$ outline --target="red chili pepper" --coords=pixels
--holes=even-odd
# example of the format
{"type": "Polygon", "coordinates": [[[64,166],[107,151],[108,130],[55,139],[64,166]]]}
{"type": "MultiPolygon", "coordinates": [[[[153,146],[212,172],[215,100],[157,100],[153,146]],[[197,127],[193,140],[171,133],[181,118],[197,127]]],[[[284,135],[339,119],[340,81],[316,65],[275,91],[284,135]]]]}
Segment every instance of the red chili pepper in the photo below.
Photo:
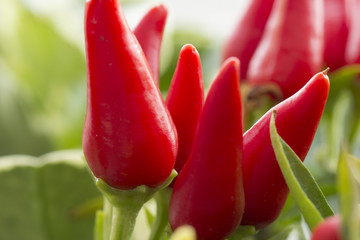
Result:
{"type": "Polygon", "coordinates": [[[202,74],[201,62],[199,54],[193,45],[185,45],[181,50],[177,66],[170,86],[166,100],[167,106],[177,129],[179,144],[179,148],[175,165],[175,169],[179,174],[190,153],[199,117],[203,106],[204,98],[204,90],[202,74]]]}
{"type": "Polygon", "coordinates": [[[241,103],[239,79],[239,60],[232,58],[224,63],[219,73],[213,83],[208,93],[199,121],[192,150],[189,157],[174,186],[170,202],[169,215],[169,220],[173,229],[186,224],[192,225],[196,230],[198,239],[217,240],[226,238],[236,229],[242,217],[244,204],[243,194],[241,165],[242,153],[242,130],[241,103]]]}
{"type": "Polygon", "coordinates": [[[345,56],[345,51],[348,35],[348,26],[346,17],[345,0],[325,0],[324,5],[325,12],[324,31],[324,60],[326,64],[331,70],[335,70],[345,65],[346,65],[345,56]]]}
{"type": "Polygon", "coordinates": [[[272,8],[274,0],[252,0],[249,4],[247,8],[241,18],[235,30],[227,42],[224,49],[223,55],[223,59],[226,59],[232,56],[238,57],[241,63],[240,69],[241,79],[245,79],[246,77],[249,63],[263,35],[264,29],[272,8]]]}
{"type": "Polygon", "coordinates": [[[332,216],[328,218],[327,218],[314,229],[313,234],[311,240],[341,240],[341,218],[338,216],[332,216]]]}
{"type": "Polygon", "coordinates": [[[173,123],[162,99],[160,92],[154,83],[152,75],[141,48],[126,22],[122,11],[116,0],[91,0],[86,2],[85,17],[85,27],[88,79],[88,89],[87,110],[83,134],[83,149],[88,163],[95,176],[104,180],[111,186],[122,189],[129,189],[142,185],[156,187],[167,179],[173,168],[177,150],[177,134],[173,123]]]}
{"type": "Polygon", "coordinates": [[[264,35],[250,62],[248,72],[248,82],[255,85],[271,82],[278,84],[282,91],[284,99],[289,97],[305,85],[308,80],[316,73],[320,70],[323,62],[323,22],[324,18],[322,0],[276,0],[271,14],[265,29],[264,35]]]}
{"type": "Polygon", "coordinates": [[[156,84],[159,85],[159,63],[161,44],[167,16],[167,10],[165,6],[161,4],[150,9],[147,13],[142,19],[134,30],[134,33],[141,46],[148,61],[150,68],[152,71],[153,77],[156,84]]]}
{"type": "Polygon", "coordinates": [[[348,64],[359,63],[360,63],[360,13],[359,15],[360,9],[360,0],[347,0],[347,10],[349,18],[348,17],[349,25],[349,33],[347,45],[346,50],[346,60],[348,64]]]}
{"type": "Polygon", "coordinates": [[[300,158],[303,161],[310,147],[322,114],[328,96],[329,88],[329,80],[325,71],[315,75],[304,87],[291,97],[285,100],[271,109],[244,134],[243,165],[243,179],[246,203],[243,217],[241,225],[254,225],[258,228],[262,228],[274,221],[278,216],[286,200],[289,191],[277,162],[271,143],[269,129],[269,123],[273,109],[277,109],[277,114],[276,123],[279,134],[290,146],[300,158]]]}

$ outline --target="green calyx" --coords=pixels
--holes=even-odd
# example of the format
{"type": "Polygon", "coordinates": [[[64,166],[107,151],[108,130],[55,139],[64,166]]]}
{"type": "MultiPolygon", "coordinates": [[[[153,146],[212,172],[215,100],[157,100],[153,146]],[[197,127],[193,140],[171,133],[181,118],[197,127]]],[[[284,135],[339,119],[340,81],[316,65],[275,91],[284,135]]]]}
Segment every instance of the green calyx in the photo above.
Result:
{"type": "Polygon", "coordinates": [[[177,173],[174,169],[167,180],[161,185],[159,187],[153,188],[143,185],[137,187],[129,190],[122,190],[111,187],[103,179],[96,178],[96,185],[102,193],[104,197],[103,220],[102,234],[97,233],[97,240],[127,240],[131,237],[135,224],[138,213],[144,204],[153,197],[156,192],[167,187],[177,175],[177,173]]]}

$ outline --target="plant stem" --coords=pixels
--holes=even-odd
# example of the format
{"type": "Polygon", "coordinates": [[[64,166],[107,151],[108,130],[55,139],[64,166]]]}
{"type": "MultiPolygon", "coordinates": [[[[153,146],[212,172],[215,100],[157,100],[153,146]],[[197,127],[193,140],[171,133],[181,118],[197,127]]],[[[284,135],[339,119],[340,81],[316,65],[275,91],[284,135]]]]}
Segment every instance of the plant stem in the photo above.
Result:
{"type": "Polygon", "coordinates": [[[140,210],[143,203],[139,204],[136,204],[136,206],[133,205],[129,206],[125,205],[113,206],[112,211],[112,218],[110,234],[109,240],[129,240],[132,234],[136,221],[137,216],[140,210]]]}
{"type": "Polygon", "coordinates": [[[166,226],[167,228],[168,222],[169,206],[169,202],[171,194],[171,189],[167,188],[160,190],[155,196],[156,203],[157,205],[155,222],[152,226],[151,234],[149,238],[149,240],[155,240],[164,239],[163,237],[166,226]]]}

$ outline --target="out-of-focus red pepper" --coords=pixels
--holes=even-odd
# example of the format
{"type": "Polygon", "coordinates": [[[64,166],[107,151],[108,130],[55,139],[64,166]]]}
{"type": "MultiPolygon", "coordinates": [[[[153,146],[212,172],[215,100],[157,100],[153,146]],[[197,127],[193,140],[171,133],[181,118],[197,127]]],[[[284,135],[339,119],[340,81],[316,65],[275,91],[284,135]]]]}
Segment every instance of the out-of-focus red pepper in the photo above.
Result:
{"type": "Polygon", "coordinates": [[[282,91],[284,99],[289,97],[305,85],[308,80],[321,68],[323,61],[323,24],[324,20],[323,5],[323,0],[276,0],[271,14],[265,29],[264,35],[249,64],[247,79],[250,84],[257,85],[272,82],[278,84],[282,91]]]}
{"type": "Polygon", "coordinates": [[[274,221],[278,216],[287,198],[289,191],[278,164],[271,143],[269,129],[269,124],[272,112],[275,108],[277,111],[276,126],[280,136],[284,139],[300,158],[303,161],[310,147],[322,114],[328,96],[329,88],[329,80],[325,72],[320,72],[313,77],[304,87],[291,97],[278,104],[270,110],[244,134],[243,163],[243,179],[246,203],[243,217],[241,225],[254,225],[258,228],[262,228],[274,221]]]}
{"type": "Polygon", "coordinates": [[[87,62],[88,77],[87,104],[87,109],[83,135],[83,148],[86,159],[95,176],[104,180],[111,186],[121,189],[129,189],[142,185],[153,187],[159,186],[168,178],[174,165],[177,149],[177,134],[173,123],[162,99],[160,92],[154,83],[152,75],[141,48],[126,22],[121,8],[115,0],[91,0],[86,2],[85,17],[85,27],[87,62]]]}
{"type": "Polygon", "coordinates": [[[346,9],[345,4],[347,0],[325,0],[324,3],[325,14],[324,15],[325,19],[324,24],[324,61],[331,71],[335,70],[345,65],[346,65],[345,56],[345,52],[349,30],[346,15],[346,9]]]}
{"type": "Polygon", "coordinates": [[[159,86],[159,63],[161,44],[164,30],[167,16],[167,10],[165,6],[161,4],[150,9],[147,13],[138,24],[136,28],[134,29],[134,33],[141,46],[144,53],[148,61],[150,68],[152,72],[155,83],[159,86]]]}
{"type": "Polygon", "coordinates": [[[202,74],[201,62],[199,54],[193,45],[186,45],[181,49],[178,62],[168,93],[166,100],[167,106],[177,129],[179,144],[179,148],[175,165],[175,170],[179,173],[186,161],[190,153],[199,117],[203,106],[204,98],[204,90],[202,74]]]}
{"type": "Polygon", "coordinates": [[[264,29],[272,8],[274,0],[252,0],[245,11],[235,29],[235,30],[226,43],[223,54],[223,58],[224,60],[232,56],[238,57],[241,63],[240,69],[241,79],[245,79],[247,74],[248,67],[250,60],[254,53],[263,35],[264,29]]]}
{"type": "Polygon", "coordinates": [[[349,33],[347,45],[346,50],[346,60],[347,64],[360,63],[360,9],[360,0],[347,0],[347,9],[349,25],[349,33]]]}
{"type": "Polygon", "coordinates": [[[235,230],[240,222],[243,212],[244,202],[241,165],[242,153],[242,130],[241,103],[239,79],[239,60],[232,58],[224,63],[218,75],[211,86],[206,99],[199,121],[192,150],[189,157],[174,186],[170,202],[169,215],[169,220],[173,229],[186,224],[192,225],[196,230],[198,239],[217,240],[226,238],[235,230]]]}
{"type": "Polygon", "coordinates": [[[338,216],[332,216],[327,218],[314,229],[313,234],[311,240],[341,240],[341,218],[338,216]]]}

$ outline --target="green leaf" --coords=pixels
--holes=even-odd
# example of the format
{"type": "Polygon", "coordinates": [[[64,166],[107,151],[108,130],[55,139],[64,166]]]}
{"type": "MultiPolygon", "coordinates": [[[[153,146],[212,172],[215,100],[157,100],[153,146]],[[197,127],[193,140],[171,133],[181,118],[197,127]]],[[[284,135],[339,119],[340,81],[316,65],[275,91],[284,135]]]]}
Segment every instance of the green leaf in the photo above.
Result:
{"type": "Polygon", "coordinates": [[[93,234],[94,218],[95,212],[83,215],[73,215],[74,209],[77,209],[85,203],[92,199],[97,199],[100,195],[86,166],[82,158],[82,150],[77,151],[64,151],[51,153],[38,158],[27,156],[9,156],[0,158],[0,239],[23,240],[64,240],[93,239],[93,234]]]}
{"type": "Polygon", "coordinates": [[[232,235],[230,236],[229,240],[237,240],[242,239],[249,236],[256,234],[257,232],[256,228],[253,226],[244,226],[240,225],[232,235]]]}
{"type": "Polygon", "coordinates": [[[354,164],[350,161],[354,159],[347,154],[344,149],[342,149],[339,160],[337,176],[337,182],[339,194],[340,211],[342,218],[342,234],[344,239],[351,240],[358,240],[360,237],[359,216],[360,217],[358,208],[359,198],[359,188],[356,182],[352,170],[354,164]]]}
{"type": "Polygon", "coordinates": [[[296,203],[303,215],[310,229],[312,229],[326,217],[333,215],[333,212],[326,200],[323,194],[315,180],[309,171],[290,147],[278,134],[275,124],[276,111],[274,111],[270,122],[270,135],[272,144],[276,157],[285,180],[296,203]]]}
{"type": "Polygon", "coordinates": [[[360,159],[359,159],[352,155],[348,154],[347,157],[351,165],[351,169],[349,170],[351,170],[353,175],[355,179],[358,183],[359,185],[360,183],[360,159]]]}
{"type": "Polygon", "coordinates": [[[324,159],[324,166],[332,172],[335,173],[337,168],[338,161],[338,157],[340,152],[341,139],[348,139],[349,135],[349,119],[351,119],[352,111],[354,105],[353,100],[349,91],[344,89],[339,95],[336,101],[332,110],[330,121],[329,132],[329,137],[326,139],[329,139],[328,148],[328,159],[324,159]]]}
{"type": "Polygon", "coordinates": [[[294,228],[293,226],[290,226],[286,228],[282,231],[274,236],[273,236],[268,240],[286,240],[291,232],[295,229],[294,228]]]}

